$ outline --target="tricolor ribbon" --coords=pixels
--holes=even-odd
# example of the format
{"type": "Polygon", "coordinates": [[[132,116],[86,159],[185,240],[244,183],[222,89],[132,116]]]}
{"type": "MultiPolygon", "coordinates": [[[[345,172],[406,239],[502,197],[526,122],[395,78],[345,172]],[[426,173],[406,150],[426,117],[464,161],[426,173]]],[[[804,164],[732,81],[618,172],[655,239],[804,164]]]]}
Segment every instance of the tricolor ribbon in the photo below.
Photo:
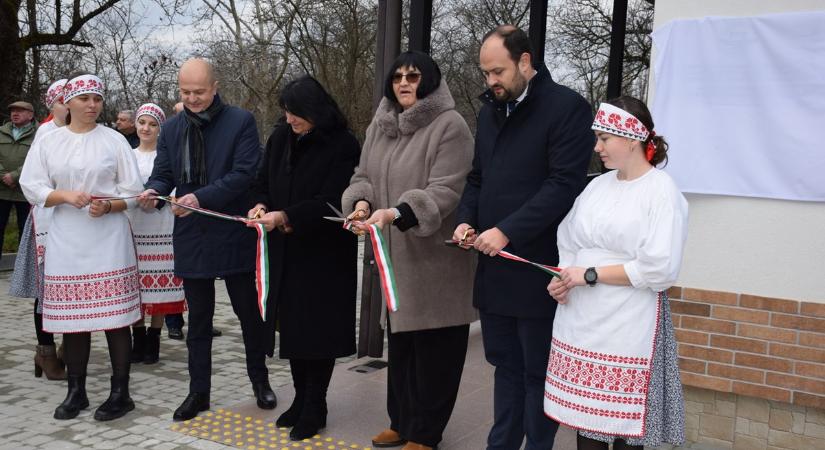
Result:
{"type": "MultiPolygon", "coordinates": [[[[394,312],[398,311],[398,299],[397,286],[394,274],[393,266],[389,256],[389,250],[385,241],[384,241],[381,229],[375,224],[369,225],[370,232],[369,234],[382,288],[386,302],[388,310],[394,312]]],[[[349,230],[350,223],[345,222],[344,228],[349,230]]]]}
{"type": "MultiPolygon", "coordinates": [[[[267,299],[269,291],[269,272],[268,253],[267,232],[264,226],[259,223],[254,223],[257,234],[256,257],[256,278],[257,304],[262,320],[266,321],[267,305],[267,299]]],[[[219,219],[240,222],[245,224],[249,223],[249,219],[241,216],[236,216],[218,212],[203,208],[186,205],[181,204],[169,196],[156,195],[155,198],[162,200],[174,205],[200,214],[219,219]]]]}
{"type": "MultiPolygon", "coordinates": [[[[506,259],[531,265],[547,273],[553,277],[561,278],[561,273],[562,269],[558,267],[537,263],[524,258],[502,249],[497,255],[506,259]]],[[[462,241],[448,240],[444,243],[451,246],[458,246],[462,245],[462,241]]],[[[468,249],[476,250],[475,248],[471,247],[468,249]]]]}

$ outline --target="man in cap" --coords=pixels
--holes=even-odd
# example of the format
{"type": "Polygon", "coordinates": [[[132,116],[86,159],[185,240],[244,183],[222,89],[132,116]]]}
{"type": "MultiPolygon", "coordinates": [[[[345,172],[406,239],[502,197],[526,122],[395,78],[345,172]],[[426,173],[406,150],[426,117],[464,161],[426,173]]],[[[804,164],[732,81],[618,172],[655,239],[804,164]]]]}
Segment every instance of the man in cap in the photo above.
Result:
{"type": "Polygon", "coordinates": [[[2,255],[2,248],[5,231],[12,207],[16,210],[19,237],[22,234],[24,224],[29,211],[29,204],[26,200],[18,183],[20,172],[35,135],[37,124],[33,121],[34,111],[32,104],[24,101],[18,101],[8,105],[11,120],[0,128],[0,182],[0,236],[0,255],[2,255]]]}

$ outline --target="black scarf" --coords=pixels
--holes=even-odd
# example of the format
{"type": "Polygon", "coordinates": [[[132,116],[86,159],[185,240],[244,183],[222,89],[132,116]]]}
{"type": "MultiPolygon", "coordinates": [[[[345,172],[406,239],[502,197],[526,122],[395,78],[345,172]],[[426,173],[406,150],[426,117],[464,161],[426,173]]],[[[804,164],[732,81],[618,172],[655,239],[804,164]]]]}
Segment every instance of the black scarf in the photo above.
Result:
{"type": "Polygon", "coordinates": [[[203,135],[203,129],[225,108],[220,98],[216,93],[211,104],[206,110],[196,113],[191,112],[188,108],[184,108],[184,117],[186,121],[186,127],[182,137],[180,157],[181,161],[181,184],[194,183],[201,185],[208,184],[205,156],[205,147],[203,135]]]}

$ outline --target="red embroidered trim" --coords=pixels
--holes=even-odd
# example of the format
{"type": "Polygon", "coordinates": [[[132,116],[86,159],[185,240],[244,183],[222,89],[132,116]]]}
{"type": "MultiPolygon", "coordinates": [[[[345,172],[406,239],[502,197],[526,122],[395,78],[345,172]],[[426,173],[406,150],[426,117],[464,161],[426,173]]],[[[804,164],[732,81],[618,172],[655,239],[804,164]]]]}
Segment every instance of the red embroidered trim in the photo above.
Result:
{"type": "MultiPolygon", "coordinates": [[[[141,308],[141,304],[136,302],[135,304],[127,308],[113,311],[102,312],[87,314],[59,315],[47,314],[44,309],[43,318],[56,321],[73,321],[97,319],[103,318],[120,316],[128,314],[141,308]]],[[[133,296],[132,299],[138,296],[133,296]]]]}
{"type": "Polygon", "coordinates": [[[108,278],[128,273],[137,271],[137,266],[132,266],[108,272],[78,275],[48,275],[44,277],[48,281],[77,281],[92,280],[108,278]]]}
{"type": "Polygon", "coordinates": [[[548,376],[545,381],[555,388],[573,395],[600,401],[614,403],[619,403],[637,405],[641,405],[645,403],[645,398],[642,396],[633,397],[625,396],[620,396],[604,393],[596,393],[586,390],[573,388],[557,381],[548,376]]]}
{"type": "Polygon", "coordinates": [[[170,273],[153,274],[145,273],[140,273],[140,290],[165,289],[171,289],[178,288],[182,290],[182,279],[170,273]]]}
{"type": "Polygon", "coordinates": [[[72,276],[46,277],[47,282],[44,288],[44,298],[50,301],[84,301],[109,299],[139,292],[139,286],[134,265],[131,270],[127,269],[105,273],[110,276],[102,280],[98,279],[98,274],[72,276]],[[95,281],[60,283],[54,279],[67,279],[90,279],[95,281]],[[111,274],[119,274],[119,277],[111,277],[111,274]]]}
{"type": "Polygon", "coordinates": [[[173,314],[181,313],[187,310],[187,306],[185,300],[181,300],[176,302],[158,303],[143,303],[142,307],[144,315],[173,314]]]}
{"type": "Polygon", "coordinates": [[[650,359],[641,357],[630,357],[617,355],[613,355],[590,351],[578,348],[553,338],[552,341],[552,345],[568,352],[584,358],[600,360],[613,363],[645,366],[649,366],[650,359]]]}
{"type": "Polygon", "coordinates": [[[52,303],[50,298],[48,304],[43,306],[48,310],[73,310],[94,309],[111,307],[130,303],[137,295],[134,295],[105,301],[95,302],[83,302],[61,303],[52,303]]]}
{"type": "Polygon", "coordinates": [[[649,370],[604,365],[580,360],[552,349],[548,371],[555,377],[572,384],[588,388],[635,394],[645,394],[646,392],[649,370]]]}
{"type": "Polygon", "coordinates": [[[174,260],[174,255],[172,254],[150,255],[147,254],[143,255],[138,255],[138,261],[170,261],[174,260]]]}
{"type": "Polygon", "coordinates": [[[585,406],[564,400],[545,391],[545,397],[550,400],[564,407],[578,411],[582,413],[603,417],[606,417],[625,420],[639,420],[643,418],[643,413],[639,412],[628,412],[602,409],[585,406]]]}

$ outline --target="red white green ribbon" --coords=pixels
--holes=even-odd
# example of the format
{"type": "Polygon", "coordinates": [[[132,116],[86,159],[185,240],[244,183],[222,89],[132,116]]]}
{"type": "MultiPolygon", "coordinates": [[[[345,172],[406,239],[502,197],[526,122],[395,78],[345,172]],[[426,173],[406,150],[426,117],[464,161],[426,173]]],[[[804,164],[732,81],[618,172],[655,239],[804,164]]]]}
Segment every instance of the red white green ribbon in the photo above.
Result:
{"type": "Polygon", "coordinates": [[[549,274],[554,277],[560,278],[560,273],[562,269],[558,267],[546,265],[534,262],[513,254],[507,251],[502,250],[498,252],[498,256],[514,261],[526,263],[531,265],[549,274]]]}
{"type": "Polygon", "coordinates": [[[388,310],[394,312],[398,310],[398,300],[397,285],[395,279],[392,263],[389,256],[389,250],[386,243],[383,238],[381,230],[377,225],[371,223],[369,233],[382,287],[384,294],[388,310]]]}
{"type": "MultiPolygon", "coordinates": [[[[266,321],[267,304],[267,300],[269,289],[269,270],[268,255],[267,232],[265,228],[262,224],[256,223],[255,227],[257,234],[256,259],[256,278],[257,304],[262,320],[266,321]]],[[[197,213],[219,219],[239,222],[244,223],[248,223],[250,219],[240,216],[230,215],[198,207],[183,205],[179,203],[169,196],[156,195],[155,198],[197,213]]]]}

